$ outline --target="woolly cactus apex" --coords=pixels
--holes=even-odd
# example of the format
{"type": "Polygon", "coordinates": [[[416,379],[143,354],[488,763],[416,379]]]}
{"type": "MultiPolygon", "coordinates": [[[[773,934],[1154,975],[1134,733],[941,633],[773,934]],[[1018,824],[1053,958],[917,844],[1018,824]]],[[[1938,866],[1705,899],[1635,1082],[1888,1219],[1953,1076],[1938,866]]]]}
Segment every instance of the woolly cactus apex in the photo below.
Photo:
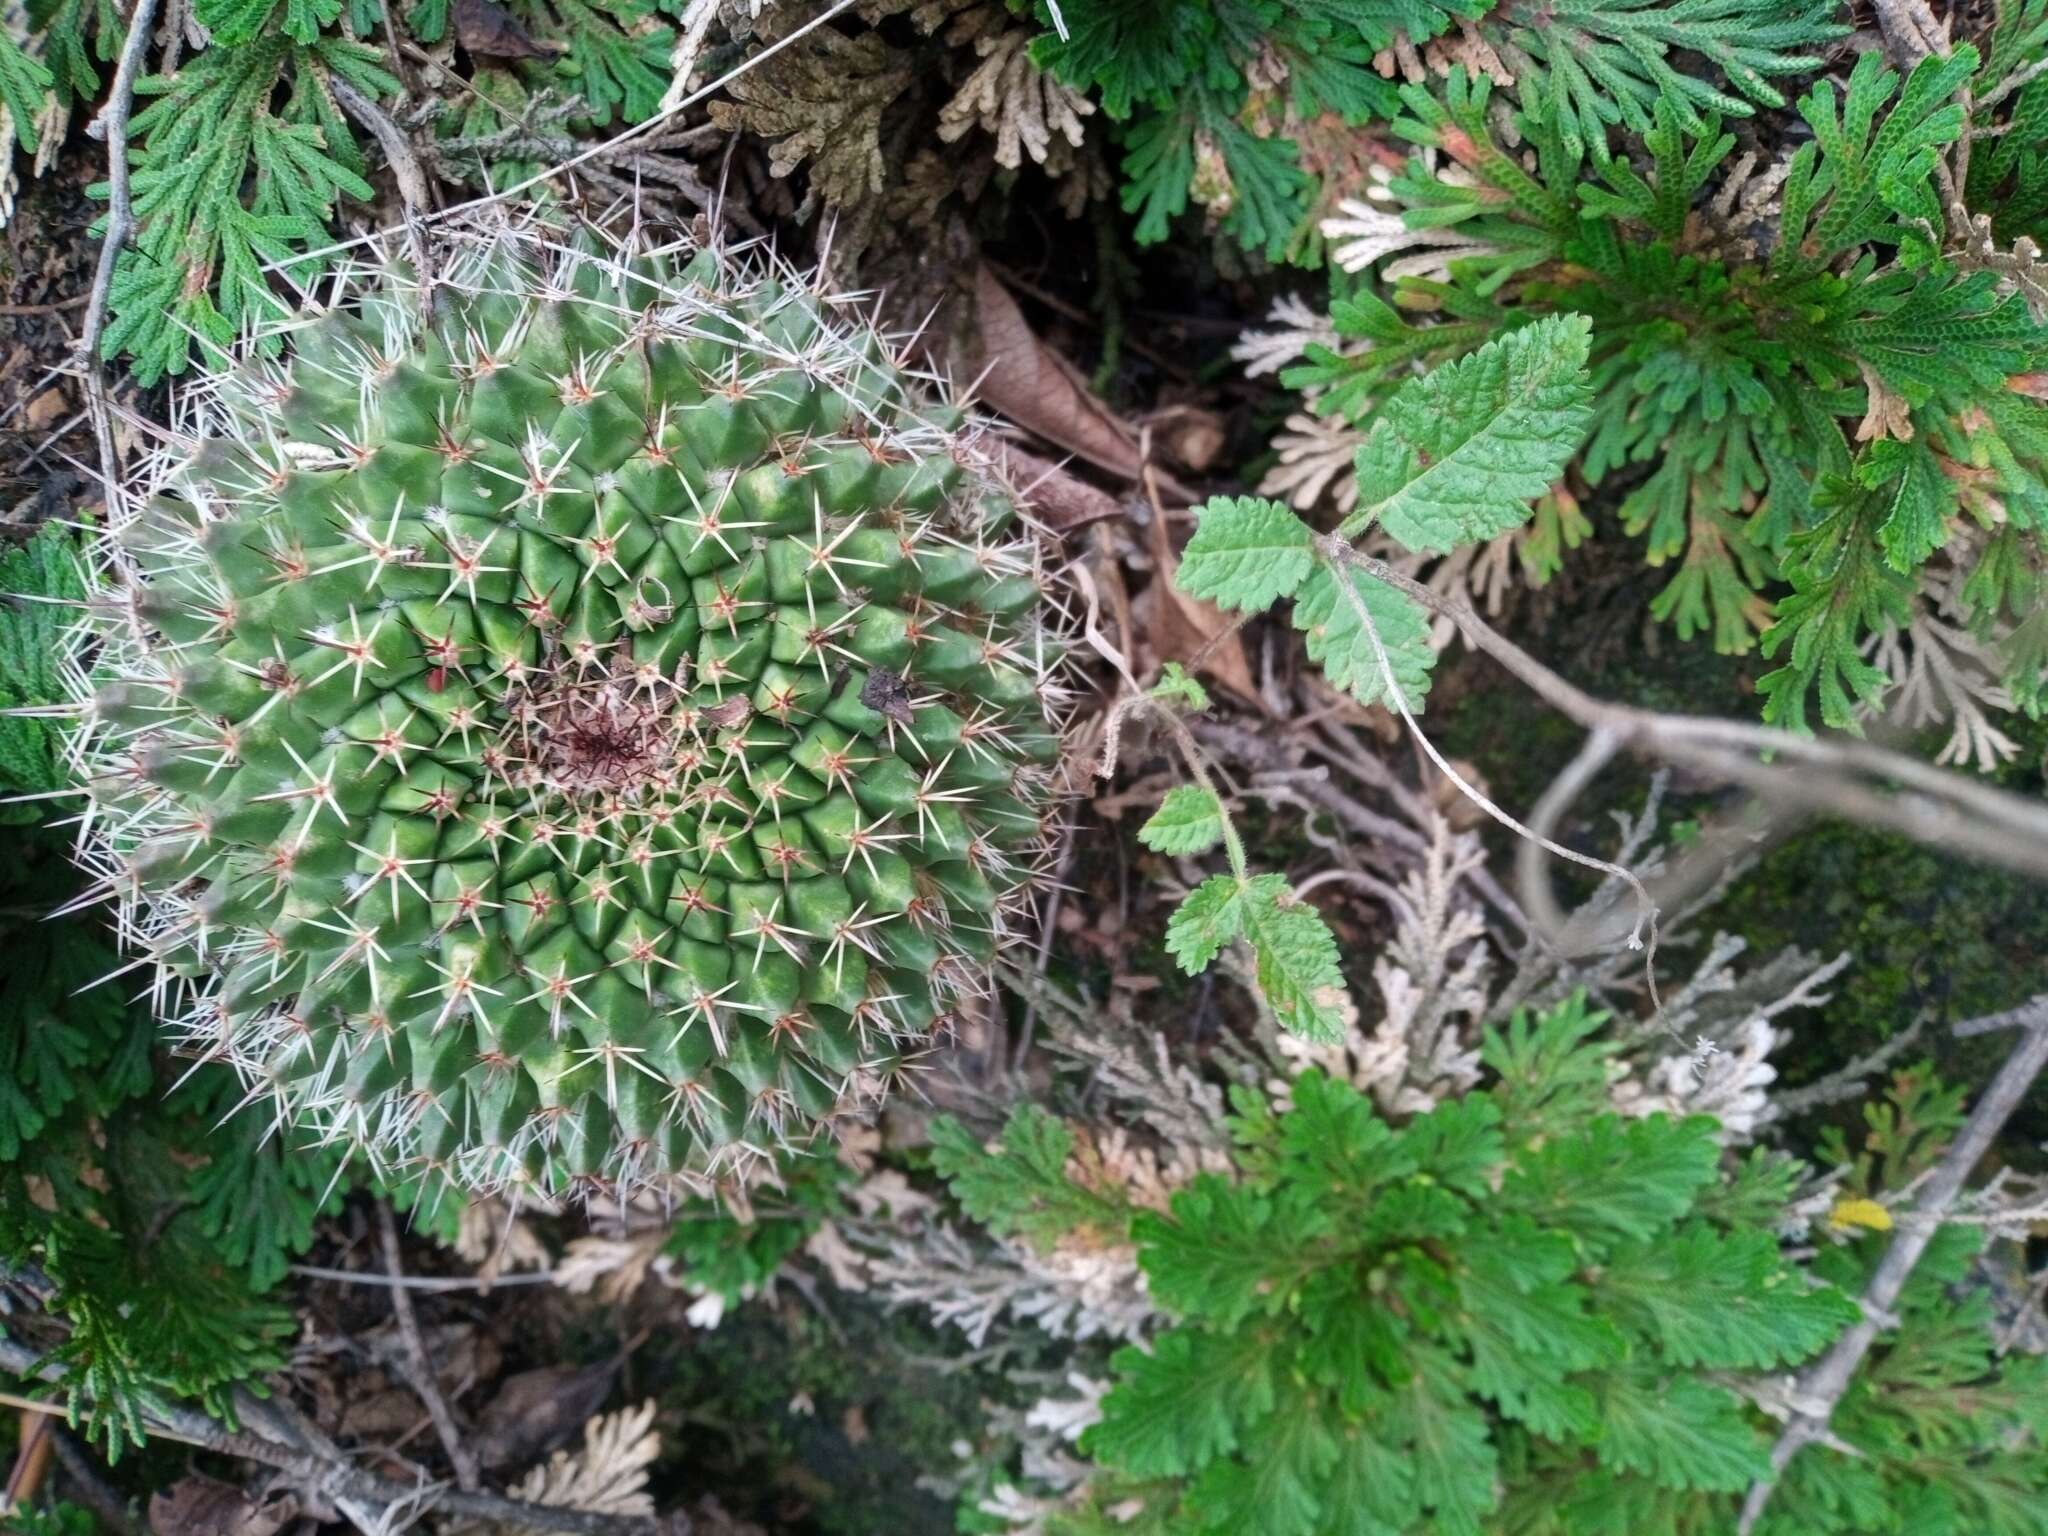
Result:
{"type": "Polygon", "coordinates": [[[97,551],[102,591],[78,634],[79,768],[94,790],[82,843],[185,1046],[230,1058],[285,1119],[359,1146],[383,1166],[476,1188],[613,1189],[721,1171],[796,1140],[888,1082],[986,969],[1041,877],[1057,707],[1033,544],[962,423],[867,330],[842,328],[792,274],[712,252],[627,259],[591,235],[526,224],[443,235],[431,304],[396,262],[369,270],[347,301],[188,392],[181,440],[152,463],[97,551]]]}

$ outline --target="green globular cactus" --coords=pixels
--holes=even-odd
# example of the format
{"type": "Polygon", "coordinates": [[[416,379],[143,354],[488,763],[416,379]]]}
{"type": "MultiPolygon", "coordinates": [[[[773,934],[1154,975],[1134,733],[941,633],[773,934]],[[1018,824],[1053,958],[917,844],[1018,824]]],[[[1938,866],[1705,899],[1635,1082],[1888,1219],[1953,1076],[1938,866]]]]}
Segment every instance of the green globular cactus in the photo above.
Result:
{"type": "Polygon", "coordinates": [[[1043,886],[1059,699],[1033,540],[961,415],[896,363],[876,332],[841,323],[793,273],[712,251],[627,254],[588,232],[509,222],[438,237],[433,284],[395,260],[374,265],[343,301],[188,392],[182,429],[113,514],[73,658],[85,715],[73,749],[93,793],[81,842],[186,1049],[228,1057],[283,1119],[360,1148],[387,1170],[481,1188],[609,1192],[738,1168],[873,1098],[987,976],[1008,924],[1043,886]]]}

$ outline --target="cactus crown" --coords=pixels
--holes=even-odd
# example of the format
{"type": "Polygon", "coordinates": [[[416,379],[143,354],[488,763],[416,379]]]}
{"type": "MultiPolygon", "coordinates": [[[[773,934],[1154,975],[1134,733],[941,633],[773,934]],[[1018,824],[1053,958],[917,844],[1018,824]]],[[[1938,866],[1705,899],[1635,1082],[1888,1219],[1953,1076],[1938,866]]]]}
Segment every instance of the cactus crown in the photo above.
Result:
{"type": "Polygon", "coordinates": [[[97,550],[100,590],[76,636],[75,670],[87,710],[73,749],[94,796],[81,839],[186,1046],[231,1058],[285,1120],[358,1145],[391,1171],[442,1174],[464,1188],[611,1189],[722,1171],[793,1141],[883,1086],[986,970],[1044,855],[1057,696],[1032,541],[955,411],[938,407],[871,329],[841,327],[792,273],[711,250],[628,256],[590,232],[504,222],[444,235],[429,295],[397,261],[373,264],[345,301],[187,393],[191,430],[157,456],[97,550]]]}

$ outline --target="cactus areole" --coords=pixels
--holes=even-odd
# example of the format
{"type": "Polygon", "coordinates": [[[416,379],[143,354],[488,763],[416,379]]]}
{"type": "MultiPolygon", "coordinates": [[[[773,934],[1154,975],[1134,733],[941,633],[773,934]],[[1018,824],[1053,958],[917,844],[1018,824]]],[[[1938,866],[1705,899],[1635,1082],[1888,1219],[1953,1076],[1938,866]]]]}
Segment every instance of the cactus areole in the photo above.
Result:
{"type": "Polygon", "coordinates": [[[157,967],[156,1001],[189,1050],[228,1057],[285,1121],[355,1145],[394,1173],[442,1174],[461,1188],[612,1191],[725,1170],[795,1141],[883,1087],[986,972],[1041,868],[1057,738],[1033,542],[960,418],[896,365],[875,333],[839,323],[793,275],[705,250],[628,258],[589,233],[510,223],[440,237],[431,300],[402,265],[385,264],[327,313],[283,328],[280,346],[187,387],[185,432],[153,462],[108,531],[76,658],[87,718],[76,748],[94,794],[81,849],[119,903],[126,938],[157,967]]]}

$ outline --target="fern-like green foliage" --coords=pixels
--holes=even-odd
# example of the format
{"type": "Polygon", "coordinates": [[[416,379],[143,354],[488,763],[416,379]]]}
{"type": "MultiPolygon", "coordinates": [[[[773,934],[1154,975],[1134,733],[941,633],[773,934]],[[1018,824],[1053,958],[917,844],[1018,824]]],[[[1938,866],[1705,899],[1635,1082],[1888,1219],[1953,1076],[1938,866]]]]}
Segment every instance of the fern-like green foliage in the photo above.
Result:
{"type": "Polygon", "coordinates": [[[36,120],[42,109],[46,95],[55,84],[55,77],[43,62],[29,53],[6,31],[0,29],[0,108],[4,108],[4,117],[0,117],[0,152],[11,157],[17,145],[31,151],[37,148],[36,120]]]}
{"type": "MultiPolygon", "coordinates": [[[[1169,1328],[1114,1357],[1115,1384],[1081,1446],[1110,1472],[1097,1486],[1099,1508],[1143,1509],[1156,1528],[1200,1536],[1320,1536],[1320,1532],[1492,1532],[1519,1484],[1560,1474],[1660,1497],[1725,1501],[1768,1466],[1769,1427],[1723,1381],[1728,1372],[1784,1370],[1820,1350],[1857,1311],[1840,1289],[1813,1283],[1783,1256],[1769,1224],[1792,1176],[1783,1162],[1726,1169],[1710,1119],[1618,1118],[1607,1107],[1599,1017],[1575,1002],[1512,1024],[1485,1047],[1495,1086],[1393,1125],[1354,1088],[1313,1069],[1293,1079],[1281,1104],[1241,1089],[1231,1124],[1235,1169],[1196,1177],[1162,1211],[1129,1207],[1119,1213],[1169,1328]]],[[[972,1215],[1029,1240],[1052,1236],[1065,1204],[1059,1122],[1026,1110],[991,1150],[948,1127],[939,1164],[972,1215]]],[[[1086,1220],[1105,1225],[1107,1195],[1089,1190],[1086,1220]]]]}
{"type": "MultiPolygon", "coordinates": [[[[1819,80],[1796,103],[1810,135],[1749,207],[1756,167],[1716,115],[1727,107],[1669,83],[1614,119],[1633,131],[1608,155],[1566,86],[1522,83],[1514,149],[1504,143],[1492,86],[1454,71],[1440,88],[1406,87],[1397,131],[1424,149],[1387,188],[1408,229],[1453,243],[1438,274],[1400,279],[1391,304],[1366,288],[1332,308],[1341,346],[1314,346],[1285,382],[1312,392],[1324,412],[1370,424],[1394,409],[1387,388],[1416,362],[1441,365],[1546,316],[1575,313],[1590,322],[1591,427],[1575,468],[1587,486],[1620,485],[1615,519],[1671,577],[1652,610],[1686,637],[1706,631],[1724,653],[1762,647],[1782,664],[1762,682],[1768,720],[1791,725],[1853,726],[1887,685],[1866,654],[1875,631],[1910,619],[1918,571],[1974,524],[1960,585],[1979,624],[2030,615],[2048,553],[2048,410],[2025,383],[2048,367],[2048,328],[1997,272],[1959,264],[1940,235],[1949,217],[1940,188],[1966,127],[1965,93],[1987,93],[2048,49],[2043,6],[2029,3],[1995,34],[1990,64],[1968,45],[1924,60],[1903,79],[1877,52],[1862,54],[1842,82],[1819,80]]],[[[2031,186],[2030,126],[2048,102],[2025,85],[2012,100],[2018,137],[1970,163],[1965,181],[1990,198],[2031,186]]],[[[2023,703],[2040,695],[2038,658],[2016,643],[2007,650],[2007,687],[2023,703]]],[[[1390,236],[1364,255],[1402,249],[1390,236]]]]}
{"type": "MultiPolygon", "coordinates": [[[[1159,1211],[1070,1165],[1075,1134],[1044,1109],[1020,1109],[994,1144],[940,1121],[934,1162],[972,1218],[1039,1245],[1079,1231],[1132,1241],[1166,1326],[1112,1357],[1113,1385],[1080,1445],[1099,1465],[1083,1502],[1053,1517],[1056,1536],[1132,1531],[1187,1536],[1435,1536],[1727,1536],[1750,1482],[1766,1473],[1778,1423],[1751,1404],[1860,1316],[1854,1301],[1886,1241],[1880,1233],[1800,1261],[1776,1235],[1802,1169],[1780,1153],[1724,1154],[1711,1119],[1619,1118],[1609,1107],[1604,1019],[1577,998],[1486,1035],[1487,1088],[1393,1124],[1354,1088],[1311,1068],[1274,1098],[1240,1087],[1234,1098],[1232,1169],[1196,1176],[1159,1211]]],[[[1873,1358],[1833,1420],[1840,1442],[1804,1449],[1783,1474],[1764,1533],[2035,1531],[2048,1481],[2039,1360],[1997,1361],[1977,1264],[1981,1232],[1944,1229],[1873,1358]]],[[[1958,1097],[1909,1072],[1869,1115],[1868,1138],[1848,1163],[1845,1194],[1897,1192],[1938,1155],[1959,1120],[1958,1097]]]]}
{"type": "Polygon", "coordinates": [[[289,311],[272,287],[274,269],[304,284],[323,268],[305,254],[322,243],[340,197],[370,198],[362,154],[331,93],[338,80],[374,98],[394,91],[398,82],[381,68],[377,49],[319,34],[306,25],[281,27],[205,50],[172,75],[138,81],[137,95],[152,99],[134,118],[133,204],[142,232],[117,267],[103,349],[109,357],[128,352],[141,382],[186,369],[191,345],[226,347],[244,329],[280,321],[289,311]]]}
{"type": "Polygon", "coordinates": [[[1578,151],[1604,156],[1609,125],[1647,129],[1658,102],[1670,99],[1691,127],[1706,113],[1741,114],[1784,101],[1776,82],[1818,65],[1817,47],[1845,33],[1836,0],[1503,0],[1113,0],[1061,4],[1064,36],[1054,35],[1051,5],[1037,0],[1038,18],[1049,28],[1033,55],[1067,84],[1096,92],[1108,116],[1123,123],[1124,208],[1136,214],[1139,242],[1161,241],[1192,200],[1210,209],[1225,234],[1269,259],[1316,263],[1323,249],[1315,226],[1348,188],[1322,182],[1315,168],[1348,162],[1343,143],[1361,126],[1397,112],[1396,89],[1376,65],[1396,43],[1423,46],[1459,27],[1469,28],[1511,68],[1521,90],[1561,101],[1564,138],[1578,151]]]}
{"type": "MultiPolygon", "coordinates": [[[[66,783],[61,733],[53,721],[12,713],[63,698],[66,691],[57,669],[64,650],[59,642],[73,619],[65,605],[84,599],[84,582],[73,540],[57,528],[46,526],[23,545],[0,549],[0,655],[0,712],[0,742],[0,798],[60,790],[66,783]]],[[[25,802],[0,806],[0,825],[42,820],[42,807],[25,802]]]]}
{"type": "MultiPolygon", "coordinates": [[[[382,29],[397,24],[399,9],[361,0],[194,0],[191,18],[203,31],[173,73],[137,81],[138,108],[131,122],[132,200],[142,231],[118,263],[103,349],[109,358],[125,356],[142,384],[186,371],[194,348],[216,347],[284,315],[282,283],[309,284],[327,269],[338,213],[373,196],[364,144],[335,96],[339,84],[382,102],[398,91],[382,29]]],[[[675,6],[644,0],[509,0],[509,23],[524,29],[534,57],[517,63],[477,63],[476,77],[436,132],[477,149],[457,159],[504,183],[542,168],[518,156],[539,144],[570,143],[565,125],[587,127],[651,117],[669,83],[675,6]],[[545,100],[529,101],[529,83],[550,85],[545,100]]],[[[0,99],[6,131],[0,150],[38,148],[37,124],[48,111],[61,130],[76,104],[95,100],[127,29],[126,15],[108,0],[28,0],[26,43],[0,31],[0,99]]],[[[420,43],[438,43],[449,32],[448,0],[426,0],[403,11],[403,24],[420,43]]]]}

